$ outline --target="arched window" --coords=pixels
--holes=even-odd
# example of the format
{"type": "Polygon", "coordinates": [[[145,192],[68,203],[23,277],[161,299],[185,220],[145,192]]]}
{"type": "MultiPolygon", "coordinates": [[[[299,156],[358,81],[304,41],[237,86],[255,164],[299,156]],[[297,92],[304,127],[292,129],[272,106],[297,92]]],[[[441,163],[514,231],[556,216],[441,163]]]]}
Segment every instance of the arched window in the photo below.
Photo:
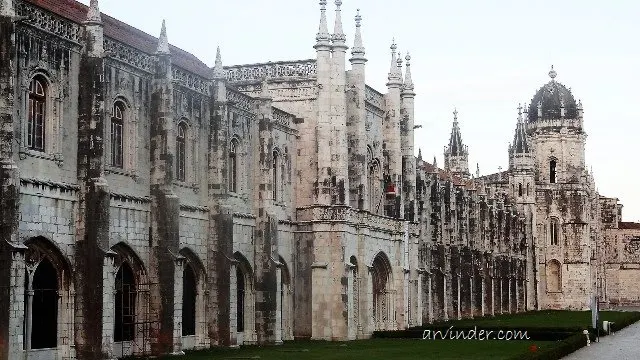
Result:
{"type": "Polygon", "coordinates": [[[518,188],[518,194],[520,197],[523,196],[523,187],[522,183],[519,183],[518,188]]]}
{"type": "Polygon", "coordinates": [[[182,336],[186,336],[195,335],[196,327],[196,288],[197,284],[195,272],[191,264],[187,263],[184,268],[183,273],[183,293],[182,316],[182,336]]]}
{"type": "Polygon", "coordinates": [[[58,300],[58,275],[56,270],[50,260],[44,257],[38,265],[33,276],[32,289],[31,317],[34,322],[31,328],[31,349],[53,348],[57,347],[58,300]]]}
{"type": "Polygon", "coordinates": [[[381,196],[379,194],[379,189],[380,185],[379,181],[380,169],[379,162],[375,159],[369,163],[369,205],[371,213],[376,213],[380,205],[381,200],[381,196]]]}
{"type": "Polygon", "coordinates": [[[557,163],[555,159],[551,159],[549,165],[549,175],[550,183],[556,183],[556,167],[557,163]]]}
{"type": "Polygon", "coordinates": [[[530,194],[530,183],[527,183],[526,191],[526,195],[529,196],[530,194]]]}
{"type": "Polygon", "coordinates": [[[279,190],[280,182],[278,181],[279,173],[278,169],[280,162],[278,151],[273,151],[273,177],[272,181],[273,193],[273,199],[276,201],[280,200],[279,199],[279,190]]]}
{"type": "Polygon", "coordinates": [[[552,218],[550,222],[550,235],[551,245],[558,245],[559,243],[559,227],[558,220],[554,218],[552,218]]]}
{"type": "Polygon", "coordinates": [[[120,267],[116,275],[115,314],[114,341],[118,342],[123,341],[132,341],[135,337],[135,330],[136,298],[137,292],[134,273],[130,265],[125,261],[120,267]]]}
{"type": "Polygon", "coordinates": [[[27,149],[44,152],[45,150],[45,139],[46,117],[46,106],[47,84],[42,76],[38,75],[31,80],[29,91],[28,126],[27,124],[27,149]]]}
{"type": "Polygon", "coordinates": [[[245,296],[245,277],[243,271],[238,267],[236,268],[237,290],[237,301],[236,305],[237,315],[237,332],[244,332],[244,320],[245,314],[244,310],[245,296]]]}
{"type": "Polygon", "coordinates": [[[560,292],[562,287],[561,264],[556,260],[552,260],[548,262],[546,272],[547,292],[560,292]]]}
{"type": "Polygon", "coordinates": [[[186,181],[186,154],[187,132],[187,125],[182,121],[178,126],[176,140],[176,177],[178,181],[186,181]]]}
{"type": "Polygon", "coordinates": [[[111,120],[111,163],[113,167],[122,168],[124,167],[124,124],[125,106],[120,100],[113,103],[113,110],[111,120]]]}
{"type": "Polygon", "coordinates": [[[237,169],[238,153],[237,155],[238,148],[237,139],[232,139],[230,143],[229,156],[229,192],[237,192],[238,188],[237,183],[237,169]]]}

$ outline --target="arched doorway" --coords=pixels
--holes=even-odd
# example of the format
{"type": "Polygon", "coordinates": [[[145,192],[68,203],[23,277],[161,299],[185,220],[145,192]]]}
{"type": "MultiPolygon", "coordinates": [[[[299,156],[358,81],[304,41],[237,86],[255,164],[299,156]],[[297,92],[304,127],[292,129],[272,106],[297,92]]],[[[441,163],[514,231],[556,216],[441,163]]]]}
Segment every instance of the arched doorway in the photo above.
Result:
{"type": "Polygon", "coordinates": [[[137,290],[134,273],[130,265],[125,261],[119,268],[116,275],[115,282],[116,291],[115,298],[115,313],[114,342],[133,341],[135,337],[136,310],[137,290]]]}
{"type": "Polygon", "coordinates": [[[236,337],[238,345],[255,343],[256,339],[255,328],[254,305],[253,282],[253,273],[250,265],[246,258],[238,252],[234,255],[237,262],[235,271],[236,281],[236,302],[235,306],[236,316],[236,337]]]}
{"type": "Polygon", "coordinates": [[[373,307],[374,330],[385,330],[392,326],[394,310],[393,309],[392,279],[391,267],[387,257],[381,251],[374,259],[372,266],[372,285],[373,307]]]}
{"type": "Polygon", "coordinates": [[[182,336],[194,336],[196,332],[196,301],[197,293],[196,288],[197,284],[196,275],[194,270],[190,263],[187,262],[184,267],[183,272],[183,291],[182,314],[182,336]]]}
{"type": "Polygon", "coordinates": [[[72,334],[73,324],[73,312],[63,310],[72,307],[70,288],[72,283],[70,265],[56,245],[44,237],[37,237],[25,241],[27,248],[25,257],[24,304],[24,349],[32,356],[44,358],[55,358],[59,356],[67,356],[69,348],[65,346],[61,347],[62,339],[65,334],[72,334]]]}
{"type": "Polygon", "coordinates": [[[282,340],[293,340],[293,311],[291,295],[291,276],[287,264],[281,256],[279,260],[281,264],[280,273],[280,291],[279,295],[280,297],[281,311],[280,315],[281,334],[282,340]]]}

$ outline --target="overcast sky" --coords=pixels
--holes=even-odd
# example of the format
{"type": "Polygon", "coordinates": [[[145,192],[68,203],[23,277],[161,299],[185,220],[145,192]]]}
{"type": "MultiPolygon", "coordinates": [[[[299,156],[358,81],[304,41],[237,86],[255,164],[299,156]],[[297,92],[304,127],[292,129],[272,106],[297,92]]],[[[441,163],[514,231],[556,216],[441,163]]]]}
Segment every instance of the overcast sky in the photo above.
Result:
{"type": "MultiPolygon", "coordinates": [[[[637,183],[640,178],[639,119],[640,49],[636,38],[640,31],[640,1],[614,1],[542,0],[538,1],[498,0],[480,1],[474,0],[440,1],[408,0],[343,0],[343,21],[348,44],[352,46],[356,8],[361,8],[363,36],[367,59],[367,84],[384,93],[390,61],[390,43],[394,36],[402,54],[409,50],[412,57],[412,70],[416,91],[416,123],[424,126],[416,131],[416,148],[420,147],[425,160],[432,161],[435,154],[439,165],[443,165],[443,147],[447,144],[451,128],[453,108],[457,106],[464,144],[469,146],[471,169],[479,162],[481,174],[489,174],[508,166],[507,145],[512,140],[516,123],[518,103],[529,102],[537,90],[549,80],[548,73],[552,63],[558,74],[556,80],[571,88],[575,98],[583,101],[587,139],[586,163],[593,168],[597,186],[601,195],[619,198],[624,205],[623,214],[625,221],[640,221],[640,193],[637,183]]],[[[224,65],[313,58],[319,15],[318,0],[240,0],[230,1],[194,0],[172,1],[142,0],[100,0],[101,11],[155,36],[159,34],[162,19],[166,19],[169,42],[194,54],[210,66],[214,63],[216,46],[221,46],[224,65]]],[[[329,0],[328,11],[329,28],[332,33],[335,5],[329,0]]]]}

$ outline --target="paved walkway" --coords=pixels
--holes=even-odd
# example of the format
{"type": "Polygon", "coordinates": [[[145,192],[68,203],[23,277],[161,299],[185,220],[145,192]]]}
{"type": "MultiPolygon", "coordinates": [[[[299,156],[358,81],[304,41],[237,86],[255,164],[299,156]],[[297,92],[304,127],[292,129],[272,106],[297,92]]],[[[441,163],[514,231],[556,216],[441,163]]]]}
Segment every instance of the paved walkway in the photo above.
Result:
{"type": "Polygon", "coordinates": [[[600,342],[593,343],[588,347],[584,347],[562,359],[567,360],[636,360],[640,359],[640,322],[636,322],[635,324],[631,325],[624,329],[611,335],[600,338],[600,342]]]}

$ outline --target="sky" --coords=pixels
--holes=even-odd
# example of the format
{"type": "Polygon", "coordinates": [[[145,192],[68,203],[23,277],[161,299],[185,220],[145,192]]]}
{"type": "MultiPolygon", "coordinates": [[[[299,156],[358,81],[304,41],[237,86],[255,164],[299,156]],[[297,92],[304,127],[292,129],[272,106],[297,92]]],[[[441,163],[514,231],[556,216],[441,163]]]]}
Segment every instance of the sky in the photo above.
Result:
{"type": "MultiPolygon", "coordinates": [[[[416,95],[415,122],[423,126],[415,134],[416,151],[420,147],[424,159],[431,162],[434,156],[442,167],[443,150],[449,139],[453,117],[452,112],[457,107],[463,141],[469,148],[470,168],[474,171],[478,163],[482,176],[508,167],[508,143],[513,139],[519,103],[529,103],[538,89],[549,81],[548,73],[552,64],[558,75],[556,80],[570,88],[576,99],[582,99],[587,136],[586,163],[593,171],[600,195],[619,198],[623,205],[623,220],[640,222],[640,169],[638,165],[640,122],[639,92],[640,76],[640,44],[636,38],[640,31],[640,1],[549,0],[530,1],[512,0],[465,0],[443,1],[405,0],[343,0],[342,17],[348,45],[352,46],[355,27],[354,17],[358,7],[363,18],[362,30],[367,59],[367,84],[384,93],[391,59],[389,47],[394,37],[402,56],[409,50],[416,95]]],[[[217,45],[221,48],[223,63],[228,65],[315,58],[314,46],[320,15],[318,1],[304,0],[194,0],[172,1],[142,0],[100,0],[100,11],[158,37],[163,19],[167,21],[167,32],[170,43],[192,53],[208,65],[213,66],[217,45]]],[[[329,0],[327,10],[330,33],[333,29],[335,4],[329,0]]]]}

